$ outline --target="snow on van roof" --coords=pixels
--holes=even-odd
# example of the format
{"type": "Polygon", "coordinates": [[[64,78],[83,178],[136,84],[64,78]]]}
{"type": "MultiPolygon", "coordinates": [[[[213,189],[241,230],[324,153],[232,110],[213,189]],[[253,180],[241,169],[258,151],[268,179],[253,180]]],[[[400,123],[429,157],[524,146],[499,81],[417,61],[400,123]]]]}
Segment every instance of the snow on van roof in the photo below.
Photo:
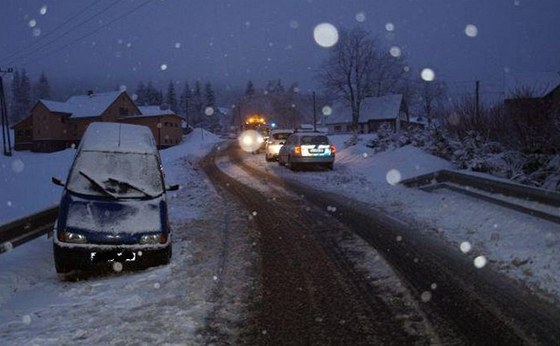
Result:
{"type": "Polygon", "coordinates": [[[119,152],[142,153],[144,154],[157,153],[157,149],[154,138],[150,129],[145,126],[121,123],[99,122],[93,122],[88,127],[81,141],[80,146],[80,150],[96,151],[119,152]]]}

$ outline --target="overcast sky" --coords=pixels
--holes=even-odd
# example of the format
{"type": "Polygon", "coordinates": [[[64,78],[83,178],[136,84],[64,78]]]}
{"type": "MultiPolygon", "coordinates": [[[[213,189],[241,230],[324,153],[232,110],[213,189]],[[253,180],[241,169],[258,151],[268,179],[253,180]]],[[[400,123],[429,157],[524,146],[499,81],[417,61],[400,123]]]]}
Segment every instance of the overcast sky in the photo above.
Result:
{"type": "Polygon", "coordinates": [[[129,84],[129,88],[135,89],[137,81],[202,80],[221,85],[244,86],[248,79],[262,85],[266,80],[280,78],[287,84],[297,81],[304,89],[317,88],[316,70],[328,53],[328,48],[321,47],[314,41],[313,30],[319,23],[328,22],[339,28],[363,27],[371,32],[383,49],[398,47],[407,58],[414,74],[426,67],[433,68],[437,78],[447,81],[451,87],[470,86],[477,78],[496,89],[502,85],[506,73],[532,73],[560,71],[560,0],[287,0],[216,1],[210,0],[55,0],[2,0],[0,6],[0,66],[25,68],[33,75],[45,71],[52,81],[80,81],[83,85],[101,83],[108,85],[129,84]]]}

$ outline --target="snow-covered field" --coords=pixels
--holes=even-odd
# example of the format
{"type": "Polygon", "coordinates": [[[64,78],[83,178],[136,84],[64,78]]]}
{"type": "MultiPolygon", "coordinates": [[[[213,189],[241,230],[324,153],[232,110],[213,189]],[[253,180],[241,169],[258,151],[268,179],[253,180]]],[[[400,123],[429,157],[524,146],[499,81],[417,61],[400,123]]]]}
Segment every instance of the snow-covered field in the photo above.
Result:
{"type": "MultiPolygon", "coordinates": [[[[199,329],[207,316],[218,314],[210,296],[221,281],[218,249],[223,240],[218,229],[226,224],[236,223],[235,229],[246,229],[250,211],[245,219],[223,220],[224,208],[229,208],[197,168],[197,160],[208,152],[220,139],[208,133],[194,131],[181,145],[161,151],[167,183],[178,183],[183,186],[178,192],[169,195],[172,228],[189,230],[174,235],[174,259],[170,265],[124,275],[113,275],[75,283],[64,283],[57,278],[52,260],[51,240],[42,237],[0,256],[0,338],[8,344],[67,344],[163,343],[200,343],[202,339],[199,329]],[[168,330],[169,337],[163,338],[162,330],[168,330]]],[[[560,226],[447,191],[426,192],[397,185],[399,180],[445,168],[452,168],[448,162],[424,153],[414,147],[404,147],[391,152],[375,154],[365,146],[366,136],[356,147],[344,148],[345,136],[332,136],[338,149],[334,171],[313,171],[293,172],[274,163],[267,163],[262,155],[247,154],[246,159],[251,165],[288,179],[292,179],[369,203],[415,226],[421,231],[446,239],[452,250],[471,257],[475,266],[488,265],[524,282],[531,288],[556,300],[560,294],[559,272],[560,268],[560,226]]],[[[50,183],[50,176],[65,177],[75,150],[48,154],[16,152],[12,158],[0,157],[0,224],[48,207],[58,202],[60,188],[50,183]]],[[[239,318],[241,295],[251,291],[252,283],[240,274],[230,298],[232,310],[220,312],[231,319],[239,318]]],[[[232,233],[230,238],[241,274],[252,261],[242,257],[255,255],[240,233],[232,233]]],[[[221,162],[219,167],[242,181],[252,182],[246,173],[227,162],[221,162]]],[[[251,184],[266,191],[266,186],[251,184]]]]}

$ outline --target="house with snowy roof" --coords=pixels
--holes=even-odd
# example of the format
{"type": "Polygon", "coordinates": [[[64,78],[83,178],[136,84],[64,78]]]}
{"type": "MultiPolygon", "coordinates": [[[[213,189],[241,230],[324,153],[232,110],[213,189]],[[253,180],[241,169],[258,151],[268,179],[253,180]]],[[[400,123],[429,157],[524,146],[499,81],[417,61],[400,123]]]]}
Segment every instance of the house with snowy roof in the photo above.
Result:
{"type": "Polygon", "coordinates": [[[126,91],[118,91],[102,93],[95,93],[91,91],[86,95],[71,96],[66,102],[60,102],[48,100],[39,100],[32,108],[29,116],[13,126],[15,134],[14,150],[30,150],[38,152],[52,152],[78,145],[87,127],[93,122],[121,122],[144,125],[150,127],[159,147],[168,147],[179,143],[182,137],[181,122],[181,117],[168,110],[149,108],[142,109],[135,104],[126,91]]]}
{"type": "Polygon", "coordinates": [[[555,116],[557,120],[560,116],[560,73],[554,73],[525,74],[518,74],[506,76],[506,95],[504,103],[507,112],[511,115],[515,115],[526,114],[530,116],[536,121],[549,121],[555,116]]]}
{"type": "MultiPolygon", "coordinates": [[[[396,130],[409,122],[408,109],[402,95],[398,94],[392,94],[379,97],[369,97],[364,99],[361,105],[360,115],[358,125],[358,132],[363,133],[375,132],[382,123],[388,123],[396,130]]],[[[352,126],[352,111],[350,106],[345,103],[339,102],[332,107],[332,112],[327,118],[325,122],[328,128],[328,133],[349,133],[353,131],[352,126]]]]}

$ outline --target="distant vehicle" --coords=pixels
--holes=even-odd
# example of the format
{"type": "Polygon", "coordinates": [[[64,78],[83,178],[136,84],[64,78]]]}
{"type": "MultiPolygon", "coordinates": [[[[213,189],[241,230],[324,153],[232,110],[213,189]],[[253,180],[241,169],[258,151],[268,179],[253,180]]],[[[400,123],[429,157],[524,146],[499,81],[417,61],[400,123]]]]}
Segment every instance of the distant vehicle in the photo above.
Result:
{"type": "Polygon", "coordinates": [[[265,158],[267,162],[269,162],[277,160],[280,148],[283,146],[286,140],[294,131],[290,129],[275,129],[277,130],[272,130],[268,139],[266,142],[265,153],[265,158]]]}
{"type": "Polygon", "coordinates": [[[59,215],[55,225],[53,245],[56,271],[62,275],[75,270],[85,270],[95,267],[113,267],[117,272],[125,266],[168,264],[172,255],[171,230],[169,224],[166,191],[178,190],[179,185],[164,186],[164,176],[158,149],[150,129],[144,126],[116,123],[92,123],[87,129],[78,148],[66,182],[56,178],[52,178],[53,183],[64,187],[59,210],[59,215]]]}
{"type": "Polygon", "coordinates": [[[257,140],[261,145],[255,150],[252,152],[255,154],[265,151],[266,146],[266,142],[268,139],[270,132],[270,128],[266,121],[266,119],[263,115],[257,114],[253,114],[245,118],[245,123],[243,127],[244,131],[251,130],[258,132],[260,136],[257,140]]]}
{"type": "Polygon", "coordinates": [[[279,151],[278,161],[279,165],[287,165],[291,170],[296,170],[300,168],[304,165],[321,165],[326,167],[331,170],[333,169],[335,157],[336,149],[325,134],[317,132],[295,132],[289,136],[284,144],[279,151]]]}

